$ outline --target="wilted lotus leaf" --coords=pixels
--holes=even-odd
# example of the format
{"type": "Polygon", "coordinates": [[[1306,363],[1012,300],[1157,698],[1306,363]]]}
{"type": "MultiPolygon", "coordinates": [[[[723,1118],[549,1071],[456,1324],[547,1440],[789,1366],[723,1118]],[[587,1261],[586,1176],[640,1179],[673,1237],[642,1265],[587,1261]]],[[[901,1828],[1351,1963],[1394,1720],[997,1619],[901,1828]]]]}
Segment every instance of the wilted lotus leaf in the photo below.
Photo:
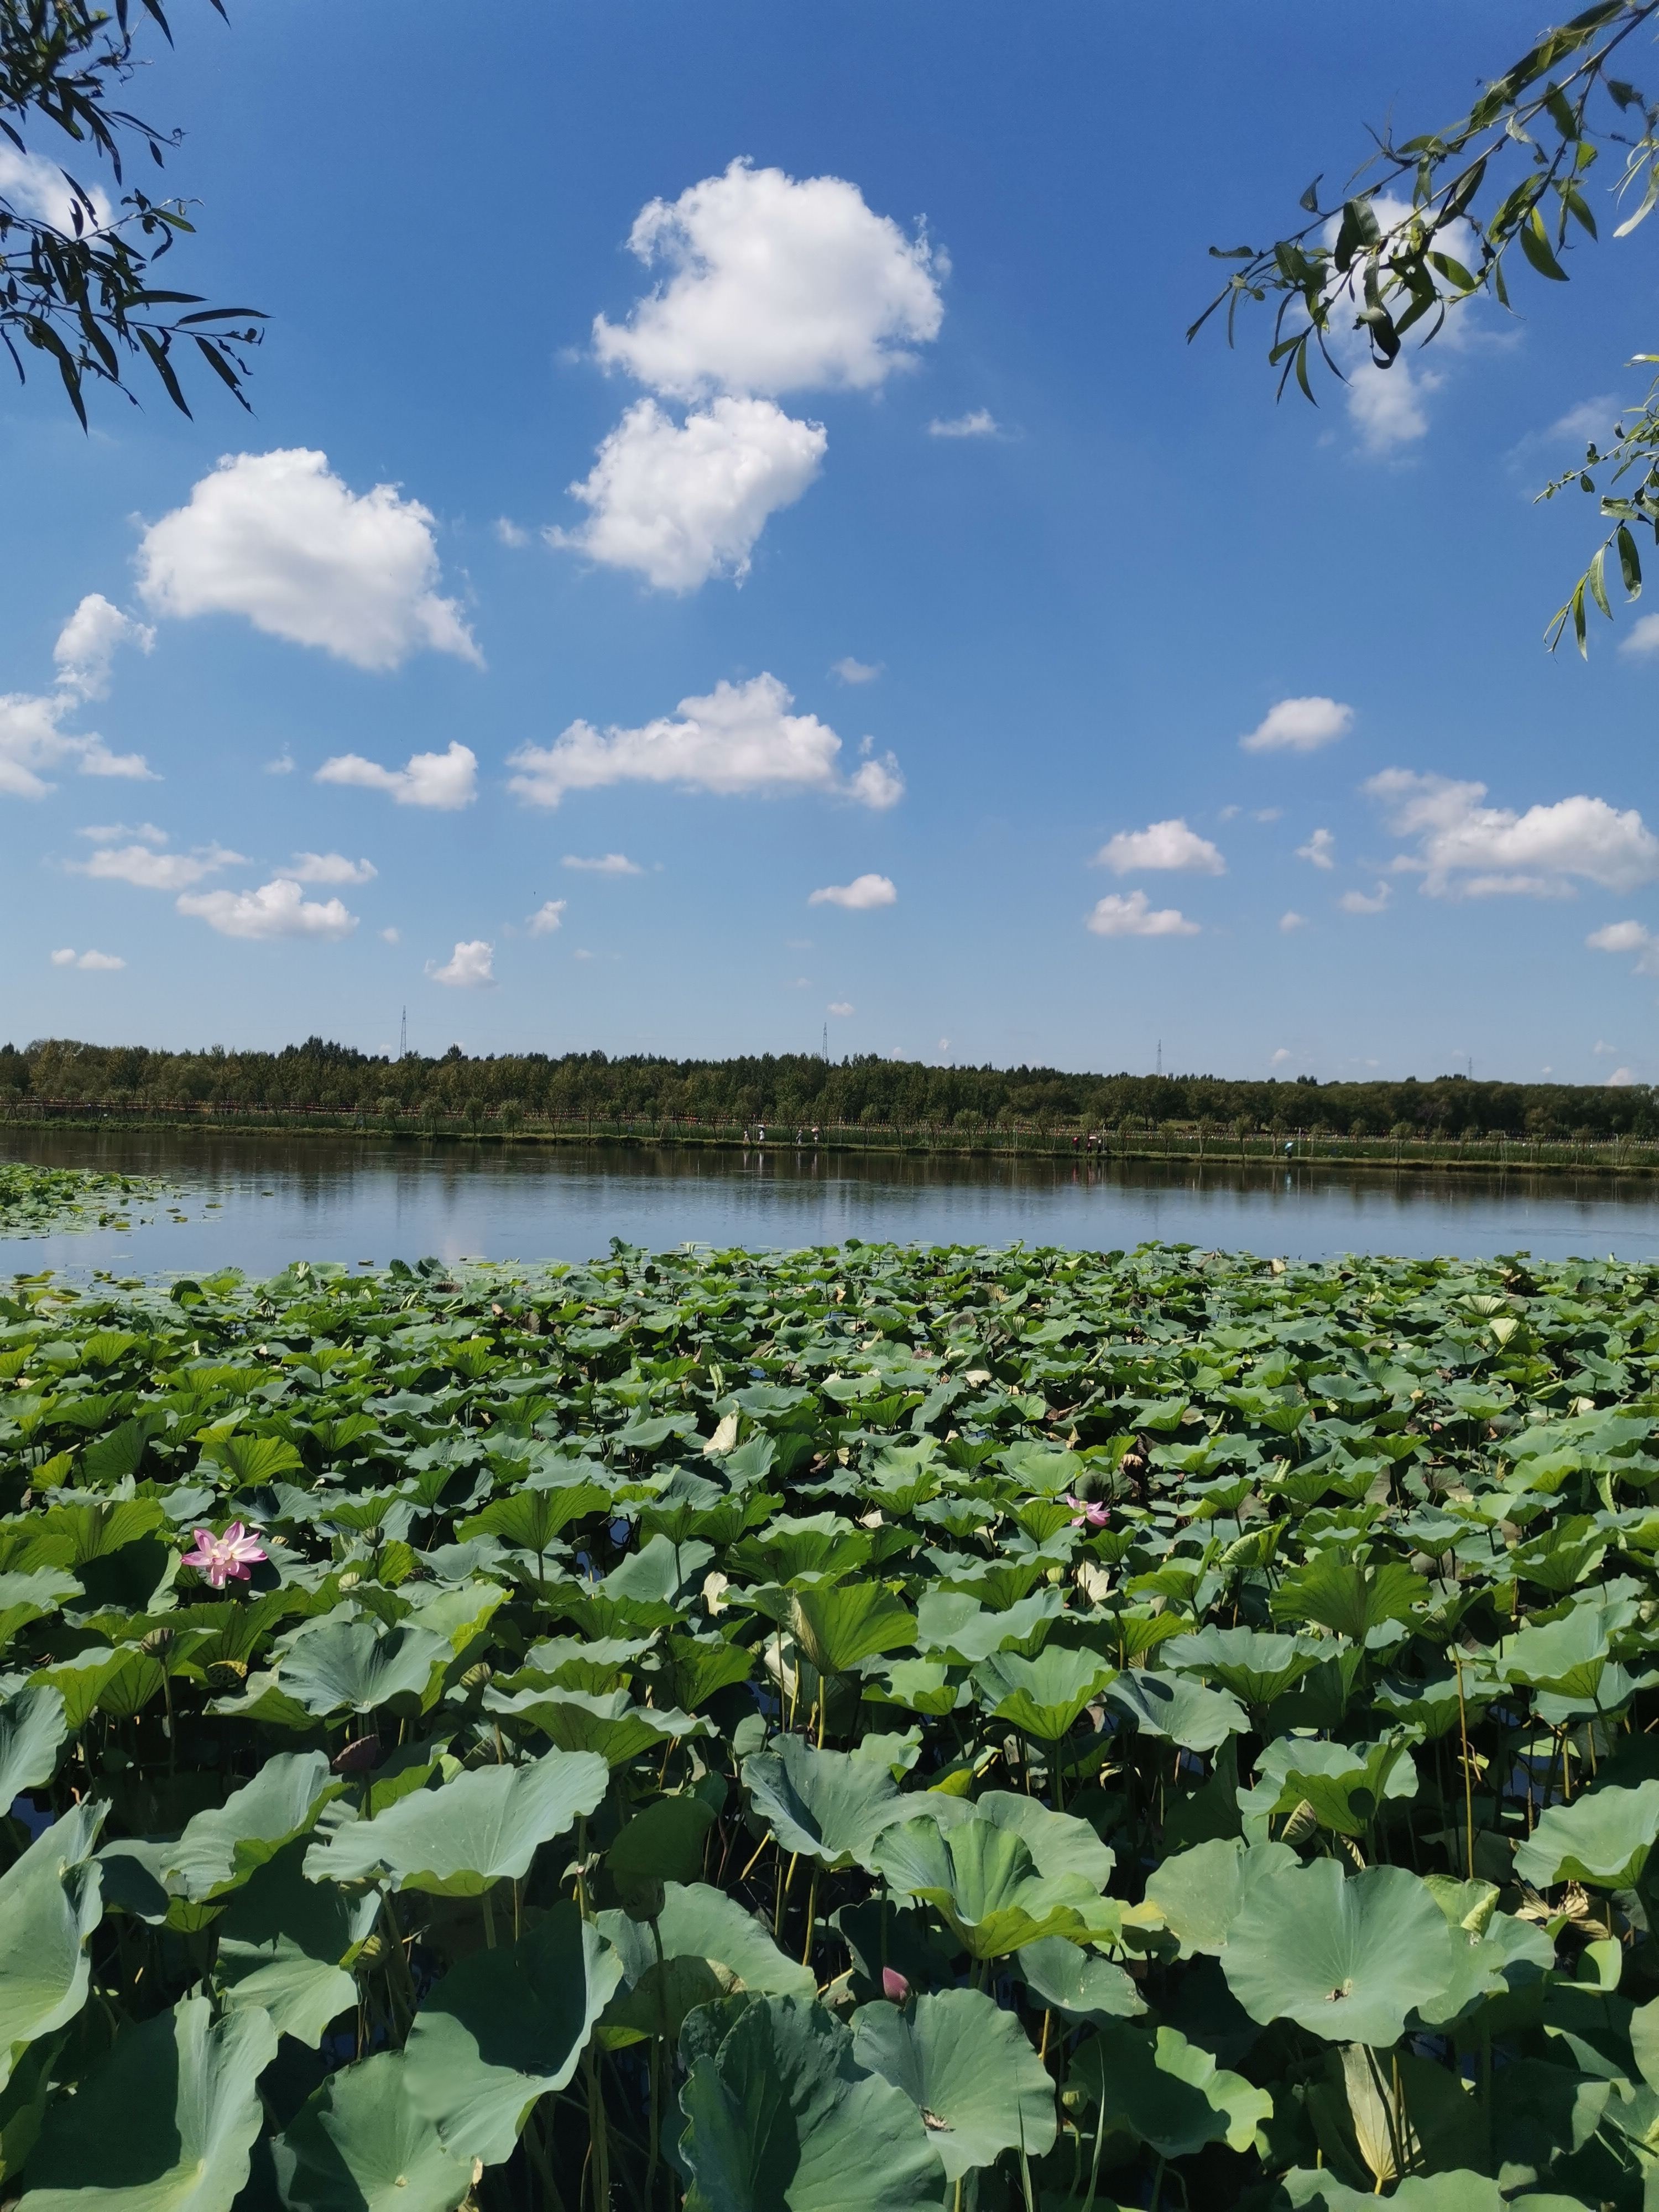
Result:
{"type": "Polygon", "coordinates": [[[784,1736],[774,1749],[755,1753],[742,1762],[743,1782],[754,1809],[770,1826],[781,1850],[817,1858],[826,1869],[867,1862],[875,1838],[884,1826],[903,1818],[908,1808],[884,1764],[812,1747],[799,1737],[784,1736]]]}
{"type": "Polygon", "coordinates": [[[982,1991],[953,1989],[918,1996],[903,2008],[883,2001],[861,2007],[854,2021],[853,2057],[907,2094],[927,2124],[928,2142],[951,2183],[975,2167],[989,2165],[1006,2149],[1022,2149],[1033,2159],[1052,2148],[1056,2127],[1053,2083],[1017,2020],[982,1991]]]}
{"type": "Polygon", "coordinates": [[[1659,1833],[1659,1780],[1649,1780],[1632,1789],[1607,1784],[1567,1805],[1550,1806],[1540,1817],[1533,1834],[1518,1846],[1514,1862],[1516,1876],[1541,1890],[1561,1881],[1577,1881],[1613,1891],[1631,1887],[1639,1881],[1659,1833]]]}
{"type": "Polygon", "coordinates": [[[1403,1869],[1378,1865],[1346,1879],[1335,1860],[1323,1859],[1277,1873],[1252,1889],[1234,1920],[1221,1960],[1227,1983],[1248,2014],[1264,2024],[1285,2017],[1326,2039],[1389,2045],[1401,2036],[1407,2012],[1441,1996],[1451,1982],[1456,1964],[1447,1921],[1424,1882],[1403,1869]]]}
{"type": "Polygon", "coordinates": [[[935,2212],[941,2200],[941,2173],[923,2118],[910,2099],[881,2075],[860,2068],[854,2056],[852,2035],[824,2008],[802,1997],[759,1997],[742,2008],[714,2049],[696,2055],[679,2096],[686,2124],[678,2150],[694,2180],[687,2203],[717,2212],[935,2212]]]}
{"type": "Polygon", "coordinates": [[[600,2014],[622,1976],[622,1961],[573,1903],[560,1900],[522,1938],[509,1946],[473,1953],[440,1980],[415,2017],[406,2049],[408,2095],[415,2112],[434,2123],[445,2147],[461,2157],[497,2163],[510,2155],[527,2112],[538,2097],[561,2089],[570,2080],[600,2014]]]}
{"type": "Polygon", "coordinates": [[[252,2009],[214,2025],[209,2001],[195,1996],[140,2025],[126,2027],[70,2099],[51,2106],[26,2172],[30,2185],[21,2202],[33,2212],[83,2212],[94,2202],[106,2212],[227,2212],[249,2180],[251,2148],[264,2118],[257,2088],[258,2076],[276,2054],[276,2033],[264,2013],[252,2009]]]}
{"type": "Polygon", "coordinates": [[[295,2212],[453,2212],[471,2186],[472,2162],[446,2149],[434,2122],[415,2112],[408,2094],[408,2059],[405,2052],[385,2051],[328,2075],[271,2146],[283,2203],[295,2212]]]}
{"type": "Polygon", "coordinates": [[[1103,2128],[1126,2128],[1165,2159],[1190,2155],[1209,2142],[1224,2141],[1235,2152],[1247,2150],[1273,2112],[1272,2094],[1218,2066],[1213,2056],[1167,2026],[1158,2028],[1155,2039],[1135,2027],[1112,2023],[1084,2045],[1073,2061],[1068,2079],[1099,2107],[1103,2128]]]}
{"type": "Polygon", "coordinates": [[[0,2088],[29,2044],[73,2021],[86,2000],[90,1983],[85,1942],[101,1917],[100,1869],[92,1853],[106,1808],[85,1802],[46,1829],[0,1878],[0,2088]]]}
{"type": "Polygon", "coordinates": [[[464,1773],[438,1787],[416,1790],[374,1818],[341,1824],[328,1842],[312,1844],[303,1866],[311,1881],[383,1880],[393,1889],[408,1888],[447,1895],[479,1895],[501,1880],[524,1876],[538,1846],[563,1833],[599,1805],[608,1786],[609,1769],[594,1753],[554,1751],[521,1765],[500,1765],[464,1773]]]}

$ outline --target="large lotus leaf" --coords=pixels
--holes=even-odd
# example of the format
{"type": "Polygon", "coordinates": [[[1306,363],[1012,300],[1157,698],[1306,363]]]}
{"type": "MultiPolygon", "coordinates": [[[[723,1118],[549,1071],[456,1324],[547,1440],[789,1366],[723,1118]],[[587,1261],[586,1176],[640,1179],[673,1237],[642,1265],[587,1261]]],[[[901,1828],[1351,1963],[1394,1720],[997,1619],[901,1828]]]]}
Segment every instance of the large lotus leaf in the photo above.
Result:
{"type": "Polygon", "coordinates": [[[598,1694],[571,1689],[543,1690],[529,1688],[506,1695],[491,1688],[483,1699],[487,1711],[531,1723],[563,1751],[594,1753],[615,1767],[662,1743],[713,1734],[711,1723],[678,1711],[635,1705],[623,1687],[598,1694]]]}
{"type": "Polygon", "coordinates": [[[416,2112],[409,2097],[407,2054],[384,2051],[327,2076],[273,2144],[273,2159],[283,2203],[295,2212],[453,2212],[471,2185],[472,2162],[446,2149],[434,2123],[416,2112]]]}
{"type": "Polygon", "coordinates": [[[1415,1605],[1428,1593],[1426,1579],[1395,1561],[1368,1565],[1345,1558],[1334,1549],[1317,1553],[1305,1565],[1285,1577],[1269,1601],[1273,1619],[1314,1621],[1361,1644],[1370,1631],[1388,1620],[1408,1618],[1415,1605]]]}
{"type": "Polygon", "coordinates": [[[1601,1606],[1592,1601],[1577,1605],[1559,1620],[1524,1627],[1507,1641],[1502,1655],[1502,1672],[1507,1680],[1560,1697],[1594,1700],[1612,1659],[1607,1620],[1601,1606]]]}
{"type": "Polygon", "coordinates": [[[917,1622],[907,1607],[880,1583],[862,1579],[799,1589],[790,1594],[789,1631],[805,1659],[823,1674],[848,1674],[866,1658],[915,1644],[917,1622]]]}
{"type": "Polygon", "coordinates": [[[974,1802],[975,1815],[1017,1834],[1027,1847],[1038,1874],[1047,1878],[1070,1874],[1079,1877],[1103,1892],[1109,1882],[1115,1856],[1088,1822],[1070,1814],[1054,1813],[1033,1798],[1011,1791],[992,1790],[984,1793],[974,1802]]]}
{"type": "Polygon", "coordinates": [[[302,1629],[280,1662],[276,1675],[282,1692],[313,1716],[325,1717],[348,1711],[367,1713],[398,1698],[423,1710],[438,1687],[435,1679],[456,1656],[447,1638],[429,1630],[406,1626],[386,1630],[368,1620],[319,1622],[302,1629]]]}
{"type": "Polygon", "coordinates": [[[324,1806],[340,1795],[345,1785],[331,1778],[325,1753],[281,1754],[267,1760],[255,1778],[231,1793],[221,1808],[196,1815],[176,1839],[160,1841],[118,1840],[103,1850],[107,1894],[112,1903],[152,1923],[164,1920],[174,1899],[195,1904],[210,1901],[233,1889],[292,1841],[309,1832],[324,1806]]]}
{"type": "Polygon", "coordinates": [[[1042,2007],[1060,2011],[1071,2019],[1098,2026],[1111,2019],[1133,2017],[1146,2008],[1133,1978],[1121,1968],[1063,1937],[1045,1937],[1021,1948],[1017,1955],[1018,1969],[1032,1999],[1042,2007]]]}
{"type": "Polygon", "coordinates": [[[770,1996],[749,2002],[714,2049],[696,2057],[679,2095],[686,2124],[678,2152],[692,2177],[684,2212],[938,2212],[942,2178],[921,2115],[904,2092],[855,2063],[850,2033],[820,2004],[805,1997],[770,1996]]]}
{"type": "Polygon", "coordinates": [[[259,1869],[235,1893],[217,1924],[216,1971],[223,2006],[228,2012],[256,2006],[267,2011],[278,2031],[316,2049],[331,2021],[356,2002],[356,1984],[348,1968],[372,1930],[380,1901],[373,1889],[356,1897],[334,1885],[309,1882],[303,1875],[306,1840],[299,1837],[259,1869]]]}
{"type": "Polygon", "coordinates": [[[604,2008],[622,1976],[622,1962],[572,1902],[555,1904],[530,1931],[511,1946],[477,1952],[451,1970],[427,1997],[411,2026],[407,2048],[408,2093],[416,2111],[434,2122],[445,2146],[458,2155],[495,2165],[511,2155],[525,2118],[538,2098],[564,2087],[573,2074],[604,2008]]]}
{"type": "Polygon", "coordinates": [[[562,1529],[573,1521],[602,1510],[608,1502],[607,1492],[596,1484],[575,1483],[548,1488],[522,1485],[487,1505],[480,1514],[457,1525],[457,1539],[464,1542],[481,1534],[496,1534],[509,1544],[542,1555],[552,1546],[562,1529]]]}
{"type": "Polygon", "coordinates": [[[1659,1780],[1647,1780],[1633,1789],[1608,1784],[1567,1805],[1549,1807],[1540,1817],[1533,1834],[1516,1850],[1513,1868],[1517,1876],[1541,1890],[1560,1881],[1574,1880],[1613,1890],[1632,1887],[1640,1878],[1659,1833],[1659,1780]]]}
{"type": "Polygon", "coordinates": [[[942,1660],[911,1659],[892,1662],[878,1673],[866,1676],[864,1695],[867,1702],[890,1704],[931,1717],[939,1717],[961,1708],[971,1699],[968,1684],[952,1680],[951,1671],[942,1660]]]}
{"type": "Polygon", "coordinates": [[[611,2001],[601,2032],[608,2045],[623,2044],[655,2033],[677,2037],[685,2013],[715,1996],[742,1989],[769,1995],[812,1995],[817,1983],[812,1969],[781,1952],[763,1926],[735,1899],[704,1883],[682,1885],[666,1881],[654,1929],[617,1911],[600,1912],[597,1924],[620,1962],[624,1988],[611,2001]]]}
{"type": "Polygon", "coordinates": [[[101,1917],[100,1869],[92,1854],[106,1807],[84,1802],[44,1831],[0,1879],[0,2087],[3,2087],[27,2045],[71,2021],[85,2004],[89,1984],[89,1966],[84,1946],[101,1917]]]}
{"type": "Polygon", "coordinates": [[[754,1753],[742,1762],[743,1782],[755,1811],[771,1826],[781,1850],[817,1859],[827,1869],[867,1862],[872,1843],[883,1828],[901,1819],[908,1809],[885,1763],[814,1748],[799,1737],[784,1736],[774,1749],[754,1753]]]}
{"type": "Polygon", "coordinates": [[[698,1540],[676,1545],[665,1534],[655,1534],[603,1578],[600,1588],[609,1596],[641,1605],[672,1607],[680,1589],[700,1578],[714,1555],[713,1547],[698,1540]]]}
{"type": "Polygon", "coordinates": [[[259,2075],[276,2054],[276,2033],[264,2013],[252,2009],[214,2025],[209,2001],[194,1996],[142,2025],[126,2028],[71,2099],[61,2099],[50,2107],[26,2172],[30,2186],[21,2203],[31,2212],[84,2212],[90,2203],[102,2212],[228,2212],[249,2180],[251,2150],[264,2118],[256,2087],[259,2075]]]}
{"type": "Polygon", "coordinates": [[[1211,1625],[1200,1632],[1174,1637],[1163,1646],[1163,1662],[1171,1668],[1209,1675],[1223,1688],[1250,1706],[1262,1708],[1291,1687],[1318,1662],[1319,1653],[1295,1638],[1243,1627],[1223,1629],[1211,1625]]]}
{"type": "Polygon", "coordinates": [[[1221,1960],[1228,1984],[1249,2016],[1265,2024],[1285,2016],[1325,2039],[1391,2045],[1401,2034],[1407,2013],[1446,1990],[1456,1968],[1450,1929],[1425,1882],[1402,1868],[1376,1865],[1346,1879],[1336,1860],[1324,1859],[1277,1873],[1252,1888],[1234,1921],[1221,1960]]]}
{"type": "Polygon", "coordinates": [[[975,1667],[974,1679],[978,1692],[996,1718],[1046,1743],[1057,1743],[1067,1735],[1085,1709],[1114,1676],[1115,1670],[1097,1654],[1049,1644],[1032,1660],[1006,1651],[995,1654],[975,1667]]]}
{"type": "Polygon", "coordinates": [[[1054,2085],[1017,2019],[982,1991],[955,1989],[919,1996],[902,2008],[884,2001],[865,2005],[854,2020],[854,2055],[857,2062],[902,2090],[925,2118],[929,2144],[951,2182],[1012,2148],[1037,2158],[1052,2148],[1056,2130],[1054,2085]]]}
{"type": "MultiPolygon", "coordinates": [[[[1401,2212],[1509,2212],[1510,2201],[1493,2179],[1474,2170],[1458,2169],[1431,2176],[1407,2175],[1386,2201],[1401,2212]]],[[[1377,2195],[1349,2186],[1323,2170],[1298,2168],[1284,2174],[1279,2185],[1294,2212],[1374,2212],[1379,2200],[1377,2195]]],[[[1532,2212],[1582,2212],[1582,2199],[1553,2194],[1530,2192],[1517,2201],[1532,2212]]]]}
{"type": "Polygon", "coordinates": [[[1103,2129],[1127,2128],[1165,2159],[1189,2156],[1210,2142],[1224,2141],[1235,2151],[1246,2151],[1274,2109],[1271,2093],[1218,2067],[1214,2056],[1169,2027],[1160,2027],[1154,2039],[1133,2027],[1113,2022],[1085,2045],[1073,2061],[1068,2079],[1098,2106],[1103,2129]]]}
{"type": "Polygon", "coordinates": [[[54,1665],[40,1670],[33,1679],[38,1686],[55,1687],[62,1698],[68,1729],[76,1733],[97,1710],[106,1711],[112,1717],[129,1718],[161,1692],[165,1674],[160,1661],[135,1644],[121,1644],[112,1649],[94,1644],[54,1665]]]}
{"type": "Polygon", "coordinates": [[[1186,1677],[1132,1668],[1119,1674],[1106,1690],[1108,1699],[1134,1720],[1140,1733],[1167,1739],[1187,1751],[1211,1753],[1228,1735],[1243,1733],[1249,1725],[1244,1709],[1229,1691],[1209,1689],[1186,1677]]]}
{"type": "Polygon", "coordinates": [[[1322,1824],[1345,1833],[1360,1835],[1382,1801],[1413,1798],[1419,1782],[1415,1765],[1397,1738],[1352,1746],[1306,1735],[1286,1735],[1269,1741],[1257,1760],[1258,1786],[1237,1791],[1237,1803],[1246,1818],[1246,1835],[1253,1840],[1265,1840],[1270,1819],[1292,1811],[1304,1800],[1311,1803],[1322,1824]]]}
{"type": "Polygon", "coordinates": [[[713,1808],[696,1796],[665,1796],[633,1814],[605,1854],[605,1863],[613,1878],[623,1882],[696,1881],[702,1868],[707,1835],[715,1818],[713,1808]]]}
{"type": "Polygon", "coordinates": [[[3,1647],[18,1628],[57,1612],[64,1604],[82,1595],[82,1585],[75,1577],[59,1567],[46,1566],[30,1571],[0,1572],[0,1649],[3,1647]]]}
{"type": "Polygon", "coordinates": [[[1012,1646],[1025,1644],[1042,1635],[1060,1615],[1063,1601],[1059,1590],[1047,1586],[1026,1598],[999,1608],[985,1607],[967,1592],[939,1590],[926,1592],[918,1602],[917,1642],[921,1651],[957,1664],[975,1665],[1012,1646]]]}
{"type": "Polygon", "coordinates": [[[1554,1966],[1554,1948],[1545,1929],[1516,1917],[1493,1911],[1477,1932],[1466,1923],[1452,1926],[1455,1971],[1445,1991],[1418,2007],[1424,2023],[1432,2027],[1447,2025],[1482,1998],[1535,1984],[1554,1966]]]}
{"type": "Polygon", "coordinates": [[[26,1686],[0,1708],[0,1807],[9,1807],[21,1792],[48,1784],[56,1770],[58,1753],[69,1734],[63,1698],[55,1686],[42,1683],[26,1686]]]}
{"type": "Polygon", "coordinates": [[[1146,1877],[1146,1896],[1178,1940],[1183,1957],[1196,1954],[1218,1954],[1224,1949],[1241,1908],[1257,1884],[1297,1865],[1297,1856],[1286,1844],[1267,1841],[1247,1848],[1233,1838],[1208,1840],[1164,1861],[1146,1877]]]}
{"type": "Polygon", "coordinates": [[[872,1845],[870,1862],[897,1893],[917,1898],[938,1908],[960,1943],[978,1960],[999,1957],[1054,1934],[1085,1942],[1103,1924],[1094,1885],[1073,1875],[1048,1879],[1039,1876],[1027,1847],[1012,1831],[975,1817],[941,1828],[938,1819],[922,1816],[887,1827],[872,1845]]]}
{"type": "Polygon", "coordinates": [[[303,1864],[311,1881],[385,1880],[390,1887],[453,1895],[480,1895],[499,1880],[524,1876],[538,1846],[565,1832],[600,1803],[608,1785],[609,1769],[594,1753],[554,1752],[521,1765],[500,1765],[464,1773],[439,1787],[415,1790],[373,1819],[342,1824],[329,1842],[313,1844],[303,1864]]]}

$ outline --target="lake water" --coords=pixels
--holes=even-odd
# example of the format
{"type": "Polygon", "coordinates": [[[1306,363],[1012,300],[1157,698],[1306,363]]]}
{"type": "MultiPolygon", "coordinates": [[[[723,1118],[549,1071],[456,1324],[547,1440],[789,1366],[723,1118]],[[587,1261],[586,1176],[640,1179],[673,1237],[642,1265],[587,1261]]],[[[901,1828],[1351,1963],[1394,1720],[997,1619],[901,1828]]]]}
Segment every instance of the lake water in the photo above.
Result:
{"type": "Polygon", "coordinates": [[[300,1258],[384,1264],[392,1258],[583,1259],[604,1254],[612,1237],[659,1249],[686,1243],[787,1248],[860,1239],[988,1245],[1013,1242],[1107,1249],[1158,1240],[1310,1259],[1353,1252],[1476,1256],[1510,1252],[1647,1260],[1659,1254],[1659,1186],[1640,1178],[1486,1176],[1273,1169],[860,1158],[779,1146],[749,1152],[412,1144],[367,1139],[129,1131],[105,1133],[18,1127],[0,1131],[0,1156],[167,1177],[182,1194],[126,1230],[0,1240],[0,1273],[46,1267],[151,1274],[235,1265],[263,1275],[300,1258]]]}

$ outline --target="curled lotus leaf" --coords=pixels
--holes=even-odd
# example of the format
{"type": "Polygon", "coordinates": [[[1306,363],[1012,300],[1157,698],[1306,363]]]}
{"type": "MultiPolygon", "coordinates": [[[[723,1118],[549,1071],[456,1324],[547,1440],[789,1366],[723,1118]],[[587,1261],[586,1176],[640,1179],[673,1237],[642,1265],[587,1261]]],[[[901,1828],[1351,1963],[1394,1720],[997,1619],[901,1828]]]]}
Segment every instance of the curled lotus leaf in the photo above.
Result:
{"type": "Polygon", "coordinates": [[[1659,1832],[1659,1780],[1647,1780],[1632,1789],[1607,1784],[1567,1805],[1550,1806],[1540,1814],[1532,1835],[1516,1849],[1515,1874],[1540,1890],[1571,1880],[1611,1890],[1629,1888],[1640,1880],[1659,1832]]]}
{"type": "Polygon", "coordinates": [[[0,1878],[0,2088],[30,2044],[72,2021],[87,2000],[91,1981],[86,1942],[101,1917],[100,1869],[93,1853],[106,1807],[86,1802],[46,1828],[0,1878]]]}
{"type": "Polygon", "coordinates": [[[755,1753],[743,1761],[743,1782],[756,1813],[769,1825],[782,1850],[814,1858],[828,1868],[866,1862],[873,1843],[884,1828],[903,1818],[909,1808],[885,1764],[813,1747],[799,1737],[784,1736],[774,1749],[755,1753]]]}

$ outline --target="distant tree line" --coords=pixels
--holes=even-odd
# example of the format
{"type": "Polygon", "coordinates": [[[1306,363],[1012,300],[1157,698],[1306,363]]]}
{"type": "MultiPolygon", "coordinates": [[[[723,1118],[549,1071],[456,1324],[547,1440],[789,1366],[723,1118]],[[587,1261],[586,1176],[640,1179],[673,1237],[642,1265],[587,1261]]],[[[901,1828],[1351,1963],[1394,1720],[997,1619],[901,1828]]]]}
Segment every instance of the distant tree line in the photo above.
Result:
{"type": "Polygon", "coordinates": [[[1395,1081],[1237,1080],[1212,1076],[1073,1073],[1043,1067],[940,1066],[863,1054],[834,1061],[799,1054],[705,1060],[585,1053],[466,1056],[455,1046],[440,1058],[375,1056],[314,1037],[274,1053],[208,1050],[179,1054],[51,1039],[0,1048],[0,1108],[26,1100],[75,1102],[155,1111],[182,1104],[283,1111],[317,1109],[380,1119],[462,1116],[510,1127],[540,1116],[790,1125],[1082,1128],[1142,1134],[1170,1126],[1223,1135],[1272,1133],[1431,1139],[1500,1136],[1561,1140],[1659,1136],[1659,1110],[1650,1087],[1486,1082],[1459,1074],[1395,1081]]]}

